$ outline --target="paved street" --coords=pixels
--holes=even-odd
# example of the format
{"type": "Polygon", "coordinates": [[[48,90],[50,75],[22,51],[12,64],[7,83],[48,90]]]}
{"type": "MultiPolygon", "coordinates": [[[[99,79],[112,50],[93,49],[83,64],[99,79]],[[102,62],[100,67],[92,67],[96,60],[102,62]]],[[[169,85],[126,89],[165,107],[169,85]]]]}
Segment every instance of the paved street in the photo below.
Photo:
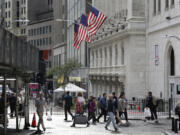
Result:
{"type": "MultiPolygon", "coordinates": [[[[91,126],[87,128],[86,126],[82,125],[78,125],[74,128],[70,127],[72,123],[72,121],[66,122],[64,120],[64,116],[62,115],[54,115],[52,121],[48,121],[46,120],[46,116],[44,116],[45,121],[45,125],[47,129],[45,133],[45,135],[59,135],[60,133],[66,135],[109,135],[113,134],[130,135],[165,135],[165,131],[170,129],[171,123],[169,120],[165,119],[161,119],[159,124],[150,123],[146,123],[142,121],[134,121],[136,120],[130,121],[131,125],[128,127],[120,127],[120,132],[118,133],[116,133],[110,130],[113,130],[112,126],[109,127],[110,131],[106,131],[104,128],[104,123],[99,123],[96,125],[89,125],[91,126]]],[[[18,135],[32,135],[35,131],[37,129],[31,128],[29,129],[32,131],[23,131],[19,133],[15,133],[18,135]]],[[[8,128],[14,129],[15,127],[15,119],[10,119],[8,128]]],[[[24,119],[22,119],[20,128],[22,129],[24,124],[24,119]]],[[[32,120],[32,114],[30,117],[30,120],[32,120]]],[[[15,135],[14,131],[12,134],[15,135]]],[[[11,135],[10,132],[9,135],[11,135]]]]}

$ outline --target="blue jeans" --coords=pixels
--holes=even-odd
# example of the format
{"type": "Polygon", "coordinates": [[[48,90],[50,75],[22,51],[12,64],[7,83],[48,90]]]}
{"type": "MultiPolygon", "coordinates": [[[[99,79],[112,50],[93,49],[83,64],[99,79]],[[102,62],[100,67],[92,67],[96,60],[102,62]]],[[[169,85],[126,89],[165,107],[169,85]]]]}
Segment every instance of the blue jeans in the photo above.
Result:
{"type": "Polygon", "coordinates": [[[115,117],[113,112],[108,112],[109,118],[107,122],[105,127],[108,127],[110,124],[112,120],[113,126],[116,130],[117,128],[118,130],[118,128],[115,122],[115,117]]]}

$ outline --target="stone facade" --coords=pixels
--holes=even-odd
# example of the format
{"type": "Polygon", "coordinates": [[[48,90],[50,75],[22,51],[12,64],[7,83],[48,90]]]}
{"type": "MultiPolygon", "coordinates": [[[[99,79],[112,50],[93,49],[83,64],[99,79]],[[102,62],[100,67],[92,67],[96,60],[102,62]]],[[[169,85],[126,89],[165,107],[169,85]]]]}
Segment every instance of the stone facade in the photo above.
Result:
{"type": "Polygon", "coordinates": [[[169,77],[172,76],[176,78],[176,77],[180,75],[180,62],[179,60],[180,56],[179,51],[180,53],[180,41],[179,36],[180,38],[180,9],[179,0],[167,0],[163,1],[155,0],[149,0],[147,3],[148,8],[147,13],[147,38],[146,42],[147,64],[147,68],[146,66],[147,74],[147,88],[155,94],[153,95],[157,95],[158,97],[167,98],[171,97],[174,94],[172,93],[176,94],[176,92],[170,92],[169,83],[169,77]]]}
{"type": "Polygon", "coordinates": [[[119,97],[120,92],[123,91],[126,93],[127,98],[137,97],[138,98],[143,98],[146,93],[146,64],[146,56],[145,49],[146,51],[145,40],[145,9],[144,11],[145,4],[144,0],[120,0],[107,1],[99,0],[97,1],[93,1],[94,6],[103,11],[108,18],[96,35],[92,38],[93,42],[87,46],[90,48],[90,69],[89,76],[90,80],[89,95],[98,96],[105,92],[107,93],[116,92],[119,97]],[[121,5],[120,9],[117,4],[121,5]]]}

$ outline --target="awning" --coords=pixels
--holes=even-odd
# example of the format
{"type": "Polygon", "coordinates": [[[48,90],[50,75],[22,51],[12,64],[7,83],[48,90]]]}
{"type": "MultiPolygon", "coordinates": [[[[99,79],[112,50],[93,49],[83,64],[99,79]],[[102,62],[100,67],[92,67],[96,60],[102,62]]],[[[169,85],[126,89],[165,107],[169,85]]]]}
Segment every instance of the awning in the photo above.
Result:
{"type": "Polygon", "coordinates": [[[63,91],[68,92],[66,91],[73,92],[86,92],[86,90],[75,85],[71,83],[68,83],[65,87],[65,88],[64,90],[62,86],[53,91],[56,92],[65,92],[63,91]]]}

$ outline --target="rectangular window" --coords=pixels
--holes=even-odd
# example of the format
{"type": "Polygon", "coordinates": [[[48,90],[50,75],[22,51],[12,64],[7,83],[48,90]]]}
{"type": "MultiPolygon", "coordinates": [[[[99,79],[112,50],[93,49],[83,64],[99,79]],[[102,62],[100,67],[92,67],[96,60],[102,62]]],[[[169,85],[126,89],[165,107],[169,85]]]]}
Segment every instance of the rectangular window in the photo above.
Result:
{"type": "Polygon", "coordinates": [[[61,54],[59,54],[59,65],[61,65],[61,54]]]}
{"type": "Polygon", "coordinates": [[[45,38],[43,38],[43,45],[45,45],[45,38]]]}
{"type": "Polygon", "coordinates": [[[37,41],[37,46],[39,46],[39,38],[37,41]]]}
{"type": "Polygon", "coordinates": [[[46,38],[46,45],[48,45],[48,38],[46,38]]]}
{"type": "Polygon", "coordinates": [[[49,45],[51,45],[52,41],[51,40],[51,36],[49,39],[49,45]]]}
{"type": "Polygon", "coordinates": [[[175,1],[173,0],[171,0],[171,7],[174,7],[175,3],[175,1]]]}
{"type": "Polygon", "coordinates": [[[48,32],[48,26],[46,26],[45,31],[46,35],[48,32]]]}
{"type": "Polygon", "coordinates": [[[158,0],[158,11],[160,14],[161,10],[161,0],[158,0]]]}
{"type": "Polygon", "coordinates": [[[38,27],[37,30],[37,34],[38,36],[40,32],[38,31],[40,31],[38,27]]]}
{"type": "Polygon", "coordinates": [[[45,34],[45,27],[43,27],[43,34],[45,34]]]}
{"type": "Polygon", "coordinates": [[[10,9],[11,5],[10,0],[8,3],[8,6],[10,9]]]}
{"type": "Polygon", "coordinates": [[[40,47],[42,44],[42,39],[40,39],[40,47]]]}
{"type": "Polygon", "coordinates": [[[51,30],[51,26],[49,26],[49,33],[51,33],[52,29],[51,30]]]}
{"type": "Polygon", "coordinates": [[[31,36],[30,34],[30,30],[28,30],[28,35],[31,36]]]}
{"type": "Polygon", "coordinates": [[[156,14],[156,0],[154,0],[153,13],[155,16],[156,14]]]}
{"type": "Polygon", "coordinates": [[[11,15],[10,10],[8,13],[8,16],[10,19],[11,15]]]}
{"type": "Polygon", "coordinates": [[[42,27],[40,27],[40,34],[42,34],[42,27]]]}
{"type": "Polygon", "coordinates": [[[37,29],[35,27],[34,31],[34,35],[37,35],[37,29]]]}
{"type": "Polygon", "coordinates": [[[167,10],[169,7],[169,0],[165,0],[165,9],[167,10]]]}

